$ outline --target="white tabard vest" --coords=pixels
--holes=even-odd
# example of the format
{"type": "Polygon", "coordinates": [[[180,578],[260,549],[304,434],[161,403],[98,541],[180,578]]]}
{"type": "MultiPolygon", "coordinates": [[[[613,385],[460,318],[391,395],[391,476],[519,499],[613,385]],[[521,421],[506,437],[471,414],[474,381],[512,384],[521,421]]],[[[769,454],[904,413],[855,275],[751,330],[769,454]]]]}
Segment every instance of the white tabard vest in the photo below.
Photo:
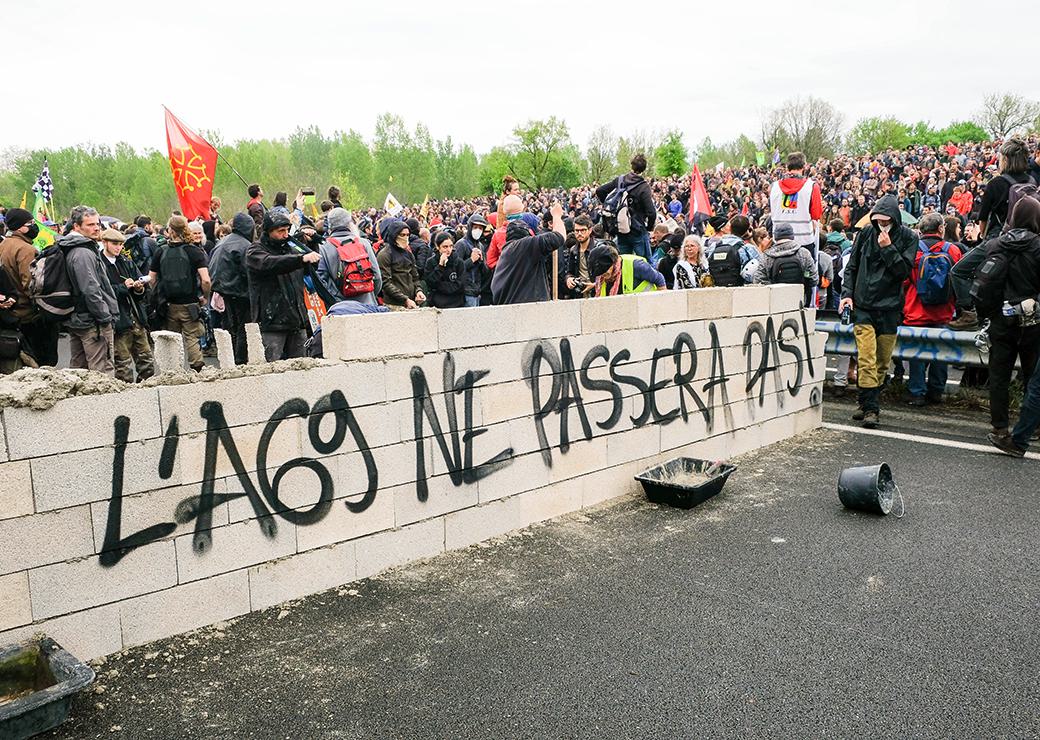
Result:
{"type": "Polygon", "coordinates": [[[811,253],[816,254],[818,247],[818,231],[810,215],[810,205],[814,183],[812,179],[807,178],[799,191],[791,195],[786,195],[782,190],[779,182],[774,182],[771,187],[770,196],[770,211],[773,225],[784,223],[790,224],[794,232],[794,240],[798,245],[808,247],[811,253]]]}

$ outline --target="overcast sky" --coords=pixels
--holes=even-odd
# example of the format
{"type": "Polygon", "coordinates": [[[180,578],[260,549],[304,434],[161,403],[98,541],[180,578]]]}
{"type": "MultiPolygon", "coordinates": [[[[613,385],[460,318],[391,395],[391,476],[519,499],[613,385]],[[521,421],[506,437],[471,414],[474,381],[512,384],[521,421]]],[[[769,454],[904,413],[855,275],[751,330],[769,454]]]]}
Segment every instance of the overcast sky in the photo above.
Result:
{"type": "Polygon", "coordinates": [[[679,128],[690,148],[709,135],[718,143],[744,132],[757,139],[763,113],[793,95],[814,95],[829,101],[845,114],[847,126],[862,116],[884,114],[941,125],[973,115],[983,95],[1000,88],[1040,100],[1031,30],[1037,18],[1035,6],[1025,2],[874,0],[858,3],[769,0],[702,2],[565,1],[349,0],[328,2],[184,0],[166,2],[50,0],[7,4],[3,21],[8,70],[1,148],[54,148],[77,143],[126,141],[138,148],[165,149],[162,103],[194,129],[218,130],[225,140],[287,136],[298,126],[318,125],[323,131],[357,129],[369,140],[379,112],[399,113],[410,127],[425,121],[435,139],[449,135],[481,152],[506,141],[517,122],[554,115],[565,118],[575,142],[583,148],[592,129],[607,123],[618,133],[679,128]],[[1001,23],[1017,23],[1024,31],[1022,44],[1008,45],[1001,23]],[[60,89],[51,111],[33,90],[60,89]],[[16,94],[15,70],[26,91],[16,94]]]}

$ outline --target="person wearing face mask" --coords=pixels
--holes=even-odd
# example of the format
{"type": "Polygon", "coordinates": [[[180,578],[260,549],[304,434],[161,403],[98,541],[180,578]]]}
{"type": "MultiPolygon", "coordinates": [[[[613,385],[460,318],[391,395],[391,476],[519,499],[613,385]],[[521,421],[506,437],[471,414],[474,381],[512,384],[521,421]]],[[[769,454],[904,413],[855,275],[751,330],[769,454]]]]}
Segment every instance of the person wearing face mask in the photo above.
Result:
{"type": "Polygon", "coordinates": [[[839,311],[852,310],[854,330],[858,353],[859,407],[852,417],[869,429],[878,427],[880,412],[880,393],[895,345],[897,329],[902,319],[903,297],[903,283],[911,276],[918,248],[918,240],[915,233],[902,224],[898,204],[894,196],[886,195],[879,199],[871,212],[869,225],[860,230],[849,256],[845,271],[839,311]]]}
{"type": "Polygon", "coordinates": [[[425,302],[426,298],[419,286],[420,279],[414,256],[409,246],[410,229],[405,222],[395,219],[383,223],[380,228],[383,244],[377,255],[377,261],[383,281],[383,297],[387,305],[413,309],[425,302]]]}
{"type": "Polygon", "coordinates": [[[490,242],[488,224],[486,218],[478,212],[469,217],[464,235],[454,245],[455,255],[465,267],[465,306],[470,307],[480,306],[481,295],[488,277],[488,270],[485,260],[487,249],[490,242]]]}
{"type": "Polygon", "coordinates": [[[321,260],[319,254],[312,251],[300,252],[289,240],[290,218],[284,214],[267,212],[264,216],[263,235],[246,251],[246,265],[248,276],[252,321],[260,325],[266,360],[270,362],[304,356],[307,329],[309,321],[304,300],[304,271],[321,260]]]}
{"type": "MultiPolygon", "coordinates": [[[[434,252],[428,260],[425,270],[425,281],[429,289],[430,305],[440,309],[459,308],[465,306],[465,263],[456,251],[450,233],[446,231],[440,231],[434,239],[434,252]]],[[[471,261],[468,254],[465,261],[471,261]]]]}
{"type": "Polygon", "coordinates": [[[0,264],[17,290],[13,296],[15,303],[10,309],[12,316],[16,318],[27,349],[40,366],[56,366],[58,362],[58,337],[60,324],[47,321],[35,309],[29,294],[29,286],[31,278],[30,266],[38,253],[32,242],[39,235],[39,227],[28,210],[12,207],[6,215],[7,238],[0,242],[0,264]]]}

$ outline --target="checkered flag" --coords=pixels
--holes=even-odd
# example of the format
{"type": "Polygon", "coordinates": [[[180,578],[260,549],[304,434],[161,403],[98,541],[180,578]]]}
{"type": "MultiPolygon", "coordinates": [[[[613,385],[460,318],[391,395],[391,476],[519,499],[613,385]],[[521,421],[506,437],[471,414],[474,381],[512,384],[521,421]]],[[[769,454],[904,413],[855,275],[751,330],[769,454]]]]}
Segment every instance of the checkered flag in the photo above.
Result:
{"type": "Polygon", "coordinates": [[[39,193],[46,202],[51,202],[53,193],[53,183],[49,171],[49,166],[46,158],[43,167],[39,176],[32,189],[35,193],[39,193]]]}

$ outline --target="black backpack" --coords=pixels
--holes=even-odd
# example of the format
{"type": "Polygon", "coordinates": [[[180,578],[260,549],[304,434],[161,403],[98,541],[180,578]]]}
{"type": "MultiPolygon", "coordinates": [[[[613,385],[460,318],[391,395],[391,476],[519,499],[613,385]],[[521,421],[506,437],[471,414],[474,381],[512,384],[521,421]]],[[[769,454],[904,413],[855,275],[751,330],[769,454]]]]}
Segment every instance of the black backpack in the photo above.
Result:
{"type": "Polygon", "coordinates": [[[186,296],[193,296],[197,290],[195,271],[192,268],[190,259],[187,253],[187,245],[171,243],[163,246],[160,255],[160,261],[159,290],[167,301],[171,298],[182,299],[186,296]]]}
{"type": "Polygon", "coordinates": [[[998,235],[1006,226],[1018,201],[1027,196],[1040,199],[1040,193],[1032,176],[1028,174],[1026,182],[1020,183],[1008,175],[1004,174],[1000,176],[1009,183],[1009,189],[1007,201],[1006,218],[1002,223],[995,214],[991,214],[990,219],[991,225],[987,223],[987,234],[998,235]]]}
{"type": "Polygon", "coordinates": [[[790,284],[805,285],[805,275],[797,251],[792,254],[774,258],[771,262],[769,273],[770,284],[790,284]]]}
{"type": "Polygon", "coordinates": [[[1010,269],[1014,259],[1021,252],[1009,252],[1003,248],[998,239],[993,241],[994,247],[990,249],[984,261],[978,269],[970,290],[970,296],[981,316],[992,316],[1000,311],[1005,300],[1010,269]]]}
{"type": "Polygon", "coordinates": [[[124,246],[124,250],[128,253],[138,270],[143,275],[147,275],[150,269],[152,256],[153,256],[150,245],[146,248],[147,235],[136,233],[126,239],[124,246]]]}
{"type": "Polygon", "coordinates": [[[640,181],[623,186],[624,176],[618,178],[616,187],[606,198],[601,214],[602,222],[606,231],[611,235],[631,233],[631,216],[629,208],[630,192],[640,181]]]}
{"type": "Polygon", "coordinates": [[[716,247],[709,259],[709,272],[716,287],[736,287],[745,285],[741,273],[742,268],[740,250],[742,243],[721,241],[716,247]]]}

